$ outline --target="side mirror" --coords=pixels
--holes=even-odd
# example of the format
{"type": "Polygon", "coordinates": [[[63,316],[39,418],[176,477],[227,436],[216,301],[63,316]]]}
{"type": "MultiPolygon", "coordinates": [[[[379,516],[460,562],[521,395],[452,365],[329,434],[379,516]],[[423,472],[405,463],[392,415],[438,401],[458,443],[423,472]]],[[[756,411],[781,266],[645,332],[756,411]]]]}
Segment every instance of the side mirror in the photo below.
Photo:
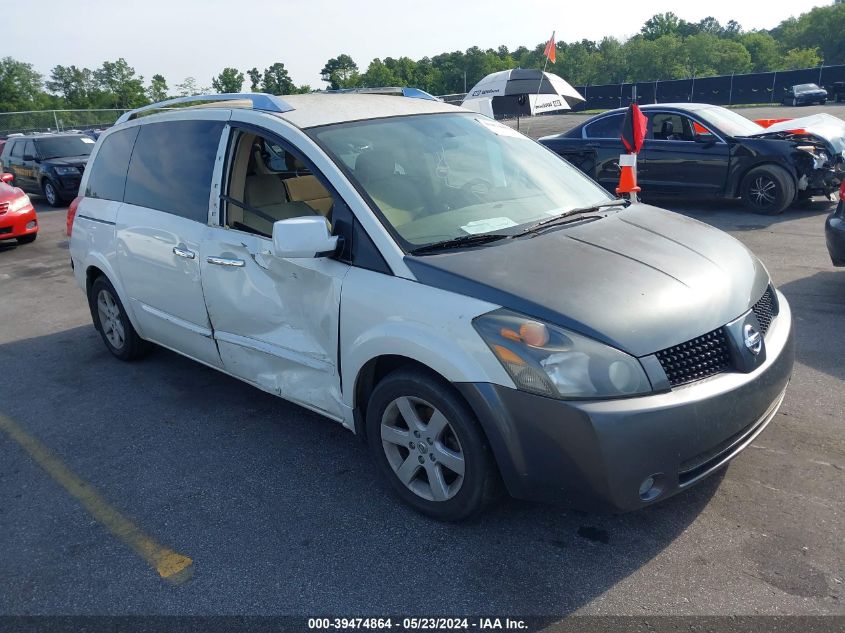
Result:
{"type": "Polygon", "coordinates": [[[35,161],[36,159],[37,158],[33,155],[29,154],[25,154],[23,157],[23,160],[26,161],[35,161]]]}
{"type": "Polygon", "coordinates": [[[707,145],[711,145],[715,144],[715,137],[711,134],[698,134],[693,137],[696,143],[707,145]]]}
{"type": "Polygon", "coordinates": [[[10,173],[0,173],[0,182],[7,183],[5,184],[10,184],[14,179],[14,175],[10,173]]]}
{"type": "Polygon", "coordinates": [[[321,215],[298,217],[285,220],[280,220],[274,223],[272,235],[274,255],[280,258],[313,258],[331,255],[337,250],[338,237],[331,235],[328,221],[321,215]]]}

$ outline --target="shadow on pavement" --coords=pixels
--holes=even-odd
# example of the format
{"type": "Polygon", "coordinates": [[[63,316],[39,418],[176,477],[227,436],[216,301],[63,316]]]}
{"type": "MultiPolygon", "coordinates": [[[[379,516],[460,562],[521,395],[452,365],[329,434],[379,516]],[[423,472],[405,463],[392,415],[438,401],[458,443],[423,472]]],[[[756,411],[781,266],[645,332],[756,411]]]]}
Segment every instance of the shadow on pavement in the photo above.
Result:
{"type": "Polygon", "coordinates": [[[797,359],[804,364],[826,373],[840,380],[845,380],[845,338],[839,334],[823,337],[821,333],[841,333],[845,327],[845,269],[828,271],[821,271],[809,276],[796,279],[783,285],[779,288],[789,300],[796,321],[797,359]]]}
{"type": "Polygon", "coordinates": [[[0,519],[15,517],[17,530],[3,531],[4,575],[10,591],[0,592],[0,613],[233,613],[450,615],[504,613],[553,616],[569,613],[593,600],[655,558],[694,522],[719,485],[723,471],[685,493],[645,510],[621,516],[600,516],[506,499],[469,524],[444,524],[426,519],[401,505],[381,482],[363,444],[337,424],[161,348],[139,363],[123,363],[109,356],[93,327],[86,326],[0,346],[0,410],[54,450],[72,469],[154,537],[195,560],[194,579],[177,589],[162,582],[74,505],[58,517],[53,509],[68,504],[62,489],[30,484],[46,474],[29,466],[19,449],[1,436],[0,498],[8,499],[0,519]],[[74,545],[87,548],[85,558],[67,554],[74,545]],[[122,557],[131,559],[125,566],[111,564],[122,557]],[[15,489],[27,489],[29,494],[12,496],[15,489]]]}

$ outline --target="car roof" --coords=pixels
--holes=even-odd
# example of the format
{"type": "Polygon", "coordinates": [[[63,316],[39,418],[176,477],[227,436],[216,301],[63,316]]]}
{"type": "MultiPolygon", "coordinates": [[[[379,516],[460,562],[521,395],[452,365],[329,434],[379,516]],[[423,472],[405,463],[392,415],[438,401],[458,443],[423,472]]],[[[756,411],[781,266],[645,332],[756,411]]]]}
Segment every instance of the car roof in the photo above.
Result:
{"type": "MultiPolygon", "coordinates": [[[[722,107],[711,104],[699,103],[676,102],[678,103],[665,103],[643,104],[639,106],[641,110],[646,111],[658,109],[674,109],[690,111],[690,112],[717,107],[722,107]]],[[[623,113],[627,110],[627,106],[622,108],[618,108],[601,113],[595,116],[601,116],[609,114],[623,113]]]]}
{"type": "Polygon", "coordinates": [[[345,93],[335,94],[311,93],[298,95],[286,95],[282,98],[294,109],[275,115],[301,128],[306,128],[355,121],[388,117],[451,112],[468,112],[467,110],[441,102],[423,99],[388,95],[345,93]]]}
{"type": "Polygon", "coordinates": [[[20,141],[37,140],[47,138],[60,138],[75,137],[88,136],[82,133],[40,133],[36,134],[29,134],[21,136],[9,137],[6,141],[13,141],[22,140],[20,141]]]}

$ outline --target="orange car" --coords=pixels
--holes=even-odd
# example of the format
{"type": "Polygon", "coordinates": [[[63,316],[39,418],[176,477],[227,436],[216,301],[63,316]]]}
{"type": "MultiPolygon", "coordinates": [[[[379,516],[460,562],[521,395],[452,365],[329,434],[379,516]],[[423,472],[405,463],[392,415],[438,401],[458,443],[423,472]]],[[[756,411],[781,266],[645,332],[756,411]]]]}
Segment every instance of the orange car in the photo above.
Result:
{"type": "Polygon", "coordinates": [[[28,196],[20,189],[9,184],[13,179],[12,174],[2,173],[0,177],[0,240],[16,239],[21,244],[31,243],[36,239],[38,231],[38,224],[36,212],[28,196]]]}

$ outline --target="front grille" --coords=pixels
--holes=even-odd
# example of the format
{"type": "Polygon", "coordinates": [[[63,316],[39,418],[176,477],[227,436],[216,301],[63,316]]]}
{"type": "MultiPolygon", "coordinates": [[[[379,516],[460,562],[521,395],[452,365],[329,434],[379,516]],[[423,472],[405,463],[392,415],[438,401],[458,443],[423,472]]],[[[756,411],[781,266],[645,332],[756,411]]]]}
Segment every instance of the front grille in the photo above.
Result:
{"type": "Polygon", "coordinates": [[[732,363],[727,340],[723,329],[719,328],[703,335],[680,344],[657,352],[656,355],[670,383],[673,387],[696,381],[731,369],[732,363]]]}
{"type": "Polygon", "coordinates": [[[12,231],[13,227],[9,226],[11,227],[4,227],[0,228],[0,234],[10,234],[12,231]]]}
{"type": "Polygon", "coordinates": [[[769,285],[761,298],[752,308],[752,309],[758,320],[762,334],[765,335],[773,319],[777,315],[778,310],[773,290],[769,285]]]}

